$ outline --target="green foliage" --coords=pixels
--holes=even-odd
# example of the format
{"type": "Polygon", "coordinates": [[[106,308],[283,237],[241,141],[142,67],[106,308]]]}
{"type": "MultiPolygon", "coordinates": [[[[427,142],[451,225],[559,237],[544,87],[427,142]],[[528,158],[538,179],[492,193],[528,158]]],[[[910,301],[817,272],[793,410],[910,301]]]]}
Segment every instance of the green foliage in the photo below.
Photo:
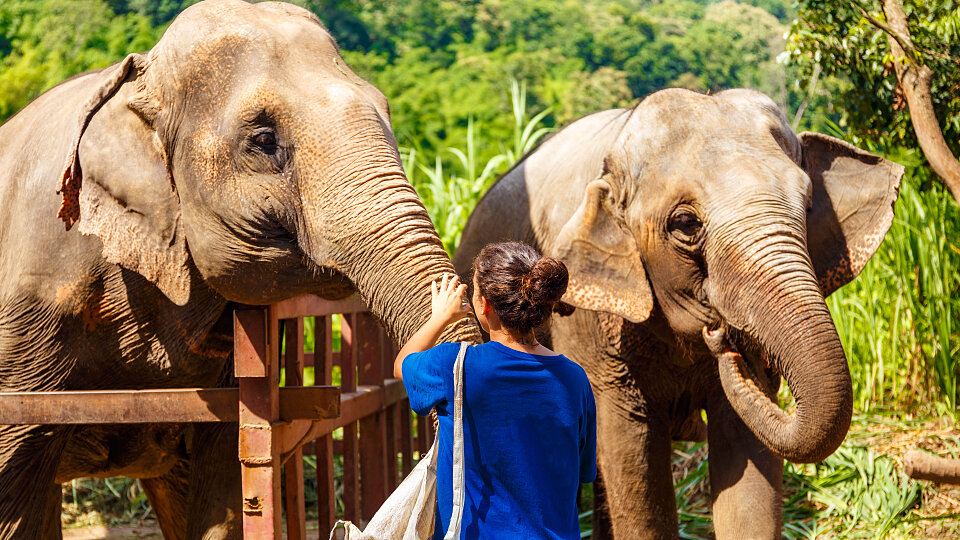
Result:
{"type": "Polygon", "coordinates": [[[141,521],[152,512],[144,490],[138,480],[123,477],[108,479],[76,479],[62,486],[62,505],[61,522],[66,527],[96,524],[114,524],[141,521]]]}
{"type": "MultiPolygon", "coordinates": [[[[559,125],[596,110],[626,106],[664,86],[681,86],[704,91],[747,85],[765,91],[786,106],[796,106],[802,97],[785,85],[789,76],[775,59],[783,51],[785,26],[764,9],[728,0],[719,3],[672,0],[658,4],[607,1],[537,0],[522,2],[479,0],[469,3],[413,2],[419,9],[383,6],[359,12],[371,36],[389,36],[388,42],[373,40],[364,50],[344,53],[348,63],[390,97],[393,117],[402,144],[425,150],[465,146],[469,119],[482,124],[485,136],[498,140],[509,136],[513,126],[503,121],[507,111],[499,98],[507,89],[503,82],[513,79],[529,82],[528,105],[540,110],[551,106],[553,114],[547,125],[559,125]],[[410,28],[426,23],[437,29],[429,40],[410,28]],[[432,17],[435,12],[447,13],[443,22],[432,17]]],[[[768,2],[781,16],[787,13],[786,2],[768,2]]],[[[492,148],[480,154],[483,160],[491,159],[497,152],[492,148]]]]}
{"type": "Polygon", "coordinates": [[[807,499],[822,508],[818,512],[810,514],[818,520],[809,522],[808,527],[796,526],[796,532],[803,532],[803,536],[814,537],[830,535],[848,538],[854,537],[883,538],[899,525],[910,527],[903,519],[905,515],[920,499],[921,489],[918,483],[903,476],[894,460],[887,456],[879,456],[869,447],[845,445],[821,463],[811,466],[786,464],[784,472],[806,492],[807,499]]]}
{"type": "MultiPolygon", "coordinates": [[[[824,77],[835,77],[830,94],[824,97],[838,114],[840,125],[849,128],[851,134],[892,147],[918,148],[918,144],[909,120],[909,112],[898,88],[887,35],[868,21],[857,8],[861,8],[879,20],[884,20],[880,0],[800,0],[797,19],[790,30],[787,58],[798,70],[797,90],[808,89],[824,77]]],[[[960,151],[960,21],[960,4],[955,0],[904,0],[911,36],[921,54],[920,60],[934,71],[932,94],[935,111],[946,139],[955,155],[960,151]]]]}
{"type": "Polygon", "coordinates": [[[0,7],[0,52],[5,53],[0,60],[0,121],[4,120],[28,103],[35,96],[59,82],[79,72],[107,66],[121,59],[128,53],[150,48],[159,37],[159,31],[151,25],[146,17],[134,14],[116,16],[103,0],[7,0],[0,7]]]}
{"type": "Polygon", "coordinates": [[[499,152],[482,163],[479,156],[483,149],[484,142],[490,139],[480,139],[480,129],[472,117],[468,119],[466,149],[444,148],[434,154],[433,159],[425,159],[426,152],[411,148],[401,147],[401,154],[408,178],[417,191],[429,212],[446,249],[452,255],[458,245],[462,231],[470,214],[480,198],[498,177],[498,173],[510,167],[532,149],[541,138],[550,132],[551,128],[541,127],[541,122],[551,113],[549,108],[528,119],[526,111],[526,85],[512,80],[510,93],[513,122],[512,145],[508,147],[500,146],[499,152]],[[445,156],[452,156],[451,165],[444,167],[445,156]]]}

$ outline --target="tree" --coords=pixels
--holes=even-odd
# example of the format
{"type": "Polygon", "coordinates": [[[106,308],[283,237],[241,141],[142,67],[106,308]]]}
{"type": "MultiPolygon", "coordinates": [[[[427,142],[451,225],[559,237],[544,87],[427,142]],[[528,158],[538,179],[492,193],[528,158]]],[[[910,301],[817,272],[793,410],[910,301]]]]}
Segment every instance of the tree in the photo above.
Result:
{"type": "Polygon", "coordinates": [[[853,134],[886,145],[920,147],[930,167],[944,182],[956,200],[960,203],[960,162],[955,158],[960,148],[960,11],[955,0],[854,0],[801,0],[797,19],[791,31],[788,49],[791,59],[799,66],[809,86],[820,76],[837,76],[847,81],[834,98],[844,103],[842,121],[847,124],[853,134]]]}
{"type": "Polygon", "coordinates": [[[116,16],[103,0],[46,0],[42,1],[12,0],[0,4],[0,42],[10,51],[0,59],[0,121],[4,120],[26,104],[35,96],[64,79],[83,71],[107,66],[121,59],[129,52],[149,49],[159,37],[159,31],[151,26],[146,17],[132,13],[116,16]]]}

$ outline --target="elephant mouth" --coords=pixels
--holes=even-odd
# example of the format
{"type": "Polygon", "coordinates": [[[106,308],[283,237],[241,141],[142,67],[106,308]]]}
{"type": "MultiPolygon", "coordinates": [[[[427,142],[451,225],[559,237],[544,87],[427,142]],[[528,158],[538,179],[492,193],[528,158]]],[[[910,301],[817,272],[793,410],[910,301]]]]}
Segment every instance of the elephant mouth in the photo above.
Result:
{"type": "Polygon", "coordinates": [[[338,268],[319,265],[304,253],[302,257],[303,262],[312,276],[314,281],[319,285],[316,291],[310,291],[328,300],[339,300],[348,297],[357,292],[357,288],[353,282],[338,268]]]}
{"type": "Polygon", "coordinates": [[[770,393],[775,394],[779,387],[779,379],[780,375],[775,365],[774,359],[759,342],[759,341],[748,333],[724,323],[722,326],[726,333],[729,347],[744,358],[746,370],[743,374],[751,379],[764,390],[770,393]]]}

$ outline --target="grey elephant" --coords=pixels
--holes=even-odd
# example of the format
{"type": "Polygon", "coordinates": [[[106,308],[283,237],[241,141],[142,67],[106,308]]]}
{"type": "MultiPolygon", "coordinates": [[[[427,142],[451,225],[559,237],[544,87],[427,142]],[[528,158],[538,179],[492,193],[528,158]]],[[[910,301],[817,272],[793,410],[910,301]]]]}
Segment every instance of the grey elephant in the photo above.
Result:
{"type": "MultiPolygon", "coordinates": [[[[422,204],[403,173],[384,95],[349,71],[330,35],[312,13],[290,4],[208,0],[183,11],[149,54],[132,54],[117,65],[75,77],[47,91],[0,128],[0,391],[29,391],[216,386],[232,384],[232,310],[235,303],[265,304],[305,292],[338,299],[357,291],[395,339],[404,340],[430,316],[429,282],[454,269],[422,204]]],[[[0,426],[0,538],[60,538],[60,483],[79,476],[130,476],[140,478],[166,538],[239,538],[241,496],[236,424],[108,426],[0,426]]],[[[479,339],[476,323],[463,321],[446,332],[444,340],[479,339]]]]}
{"type": "Polygon", "coordinates": [[[464,274],[480,247],[488,242],[519,239],[566,263],[571,280],[563,301],[576,309],[569,316],[554,315],[548,332],[554,349],[579,363],[589,375],[597,398],[599,482],[596,486],[595,538],[676,538],[678,529],[670,462],[672,439],[708,440],[714,526],[718,538],[776,538],[781,528],[782,458],[798,462],[820,461],[838,448],[848,429],[852,412],[852,388],[846,358],[823,298],[856,276],[880,244],[892,220],[902,167],[816,132],[795,134],[775,104],[761,92],[731,89],[711,96],[672,88],[654,93],[632,108],[598,112],[570,124],[528,155],[489,190],[470,217],[453,263],[464,274]],[[796,413],[786,413],[775,400],[781,374],[796,399],[796,413]]]}

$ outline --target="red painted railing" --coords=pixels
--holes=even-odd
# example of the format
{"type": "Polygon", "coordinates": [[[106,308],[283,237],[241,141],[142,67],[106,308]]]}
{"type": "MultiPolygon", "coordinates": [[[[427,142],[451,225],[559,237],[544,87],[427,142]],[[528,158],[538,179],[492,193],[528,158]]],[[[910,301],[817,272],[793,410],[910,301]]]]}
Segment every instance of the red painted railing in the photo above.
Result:
{"type": "MultiPolygon", "coordinates": [[[[402,383],[391,377],[396,348],[362,304],[355,299],[334,302],[306,295],[255,310],[237,310],[235,327],[237,374],[240,379],[241,425],[240,459],[244,473],[244,524],[245,538],[278,538],[280,527],[279,463],[283,463],[286,488],[287,536],[292,540],[304,538],[306,521],[302,453],[316,455],[317,517],[319,531],[329,531],[338,517],[361,523],[370,518],[414,464],[414,426],[402,383]],[[264,348],[272,350],[263,363],[252,361],[253,368],[263,365],[267,370],[247,370],[246,362],[255,359],[242,351],[260,348],[260,337],[247,332],[248,321],[266,321],[266,328],[284,336],[283,368],[286,384],[302,385],[304,369],[313,366],[316,385],[331,385],[339,370],[341,394],[339,417],[315,422],[294,422],[275,431],[273,438],[283,444],[274,446],[266,467],[262,458],[267,457],[264,432],[272,429],[261,411],[274,413],[267,405],[279,380],[280,356],[279,338],[265,339],[264,348]],[[336,455],[342,456],[342,515],[337,513],[334,464],[336,455]],[[304,353],[304,318],[313,317],[315,353],[304,353]],[[339,318],[339,343],[335,343],[334,317],[339,318]],[[343,427],[341,438],[335,439],[332,432],[343,427]],[[243,406],[257,407],[245,416],[243,406]],[[306,442],[301,449],[292,447],[306,442]]],[[[425,417],[417,417],[416,450],[424,454],[433,436],[433,424],[425,417]]]]}
{"type": "Polygon", "coordinates": [[[432,423],[425,417],[417,417],[415,426],[401,382],[391,378],[396,348],[357,298],[331,302],[314,296],[302,296],[264,307],[242,307],[234,312],[235,370],[240,388],[0,393],[0,424],[77,424],[223,422],[239,421],[239,457],[242,473],[242,502],[244,537],[248,539],[282,538],[282,507],[287,513],[287,539],[296,540],[306,538],[306,519],[303,453],[316,455],[317,518],[322,537],[340,517],[362,524],[372,516],[395,486],[414,466],[414,452],[425,453],[434,435],[432,423]],[[315,353],[304,353],[304,319],[313,318],[315,353]],[[337,513],[335,483],[342,482],[343,513],[337,513]],[[304,369],[314,368],[314,385],[304,387],[304,369]],[[343,456],[339,474],[334,466],[337,456],[343,456]],[[336,371],[340,376],[340,388],[332,385],[336,371]],[[342,438],[333,437],[336,429],[342,428],[342,438]],[[339,333],[334,333],[334,318],[338,319],[339,333]],[[281,476],[286,490],[281,494],[281,476]],[[283,370],[284,386],[279,386],[283,370]]]}

